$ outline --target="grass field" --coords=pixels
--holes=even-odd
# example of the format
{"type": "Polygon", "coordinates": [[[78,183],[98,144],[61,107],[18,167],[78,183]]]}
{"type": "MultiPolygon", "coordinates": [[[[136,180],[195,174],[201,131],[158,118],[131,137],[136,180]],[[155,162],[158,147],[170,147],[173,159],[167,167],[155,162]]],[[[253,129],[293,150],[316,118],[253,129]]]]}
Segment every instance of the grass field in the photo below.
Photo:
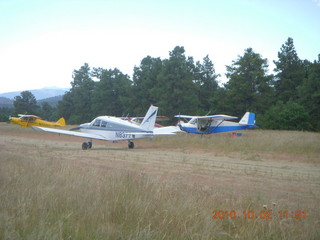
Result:
{"type": "Polygon", "coordinates": [[[93,149],[85,151],[81,150],[82,139],[40,132],[0,122],[0,239],[320,239],[320,133],[284,131],[243,131],[241,137],[230,137],[230,134],[217,134],[206,136],[184,134],[156,138],[151,142],[144,140],[136,140],[134,149],[128,149],[126,142],[116,144],[103,141],[93,141],[93,149]]]}

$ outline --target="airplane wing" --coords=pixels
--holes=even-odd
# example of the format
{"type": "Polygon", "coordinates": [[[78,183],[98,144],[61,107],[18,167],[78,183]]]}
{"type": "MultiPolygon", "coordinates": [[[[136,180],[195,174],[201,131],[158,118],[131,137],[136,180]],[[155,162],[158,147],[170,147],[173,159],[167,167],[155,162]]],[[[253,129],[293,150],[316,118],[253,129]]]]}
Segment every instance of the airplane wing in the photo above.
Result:
{"type": "Polygon", "coordinates": [[[208,116],[196,117],[199,119],[210,119],[218,121],[225,120],[233,120],[237,119],[237,117],[225,115],[210,115],[212,116],[208,116]]]}
{"type": "Polygon", "coordinates": [[[96,139],[102,140],[106,140],[106,138],[102,136],[96,134],[92,134],[80,132],[65,130],[50,128],[41,127],[37,127],[33,126],[32,128],[38,131],[41,131],[54,133],[68,135],[85,138],[96,139]]]}
{"type": "Polygon", "coordinates": [[[202,116],[198,116],[182,115],[176,115],[173,117],[180,118],[184,118],[189,119],[193,118],[200,119],[210,119],[218,121],[225,120],[233,120],[237,119],[237,117],[225,115],[218,115],[202,116]]]}
{"type": "MultiPolygon", "coordinates": [[[[112,141],[112,139],[107,139],[101,135],[95,134],[86,133],[74,131],[57,129],[53,128],[39,127],[34,126],[32,127],[34,130],[48,132],[59,134],[69,135],[79,137],[91,139],[105,140],[109,140],[112,141]]],[[[156,128],[151,132],[126,132],[126,134],[135,135],[145,136],[162,135],[173,135],[177,132],[181,132],[179,128],[174,126],[167,126],[169,127],[156,128]]]]}
{"type": "MultiPolygon", "coordinates": [[[[96,134],[85,133],[81,132],[66,130],[57,129],[53,128],[39,127],[33,126],[32,128],[38,131],[41,131],[54,133],[68,135],[85,138],[93,139],[104,140],[113,141],[113,139],[108,139],[100,135],[96,134]]],[[[151,132],[124,132],[127,134],[134,135],[148,136],[152,136],[155,134],[151,132]]],[[[123,140],[125,140],[124,138],[123,140]]]]}
{"type": "Polygon", "coordinates": [[[24,118],[28,118],[41,119],[41,118],[35,115],[28,115],[22,114],[18,114],[19,117],[24,118]]]}

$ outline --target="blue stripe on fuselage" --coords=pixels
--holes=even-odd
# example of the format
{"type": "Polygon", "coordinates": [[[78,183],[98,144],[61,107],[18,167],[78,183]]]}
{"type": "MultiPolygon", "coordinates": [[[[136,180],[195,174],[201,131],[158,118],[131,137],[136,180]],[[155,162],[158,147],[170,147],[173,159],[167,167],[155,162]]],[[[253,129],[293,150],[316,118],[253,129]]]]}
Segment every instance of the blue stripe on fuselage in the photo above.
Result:
{"type": "Polygon", "coordinates": [[[224,132],[233,131],[242,130],[250,128],[252,128],[252,126],[222,126],[216,127],[212,126],[209,131],[202,132],[197,129],[198,128],[186,127],[182,127],[182,130],[190,133],[203,134],[219,133],[224,132]]]}

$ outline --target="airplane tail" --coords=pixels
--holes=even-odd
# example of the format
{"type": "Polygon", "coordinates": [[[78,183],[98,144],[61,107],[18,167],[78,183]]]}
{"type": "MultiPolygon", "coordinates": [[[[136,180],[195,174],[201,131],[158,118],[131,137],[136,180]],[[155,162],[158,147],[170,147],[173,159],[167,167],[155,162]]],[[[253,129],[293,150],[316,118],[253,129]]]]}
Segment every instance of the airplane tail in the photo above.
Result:
{"type": "Polygon", "coordinates": [[[65,120],[62,116],[56,123],[56,125],[63,126],[67,125],[66,124],[65,120]]]}
{"type": "Polygon", "coordinates": [[[255,124],[255,113],[250,112],[246,112],[244,116],[243,116],[239,122],[240,125],[245,125],[254,126],[255,124]]]}
{"type": "Polygon", "coordinates": [[[140,125],[141,128],[147,131],[152,131],[154,128],[155,123],[158,109],[158,107],[151,105],[142,122],[140,125]]]}

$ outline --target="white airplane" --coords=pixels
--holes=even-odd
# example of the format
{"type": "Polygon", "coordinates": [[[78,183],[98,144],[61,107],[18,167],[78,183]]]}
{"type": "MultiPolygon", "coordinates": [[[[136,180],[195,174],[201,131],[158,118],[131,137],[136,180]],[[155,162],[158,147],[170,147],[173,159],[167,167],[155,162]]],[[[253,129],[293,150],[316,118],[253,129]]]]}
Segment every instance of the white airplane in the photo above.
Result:
{"type": "Polygon", "coordinates": [[[258,128],[255,124],[255,114],[250,112],[246,112],[245,114],[239,122],[233,122],[227,120],[234,120],[238,118],[236,117],[225,115],[198,116],[180,115],[175,115],[176,118],[191,119],[187,122],[179,121],[178,125],[181,130],[189,133],[206,134],[218,133],[223,132],[234,131],[252,128],[258,128]]]}
{"type": "Polygon", "coordinates": [[[92,148],[92,139],[112,141],[116,142],[122,140],[128,140],[128,148],[134,148],[134,142],[131,140],[142,138],[147,138],[151,139],[155,135],[173,135],[181,130],[177,127],[173,126],[164,127],[160,128],[154,128],[158,109],[158,107],[151,105],[142,122],[140,125],[115,117],[107,116],[99,116],[89,123],[82,124],[78,127],[74,129],[80,129],[80,132],[76,131],[56,129],[52,128],[38,127],[31,127],[36,130],[60,134],[72,135],[73,136],[85,138],[88,140],[82,144],[82,149],[84,150],[92,148]]]}

